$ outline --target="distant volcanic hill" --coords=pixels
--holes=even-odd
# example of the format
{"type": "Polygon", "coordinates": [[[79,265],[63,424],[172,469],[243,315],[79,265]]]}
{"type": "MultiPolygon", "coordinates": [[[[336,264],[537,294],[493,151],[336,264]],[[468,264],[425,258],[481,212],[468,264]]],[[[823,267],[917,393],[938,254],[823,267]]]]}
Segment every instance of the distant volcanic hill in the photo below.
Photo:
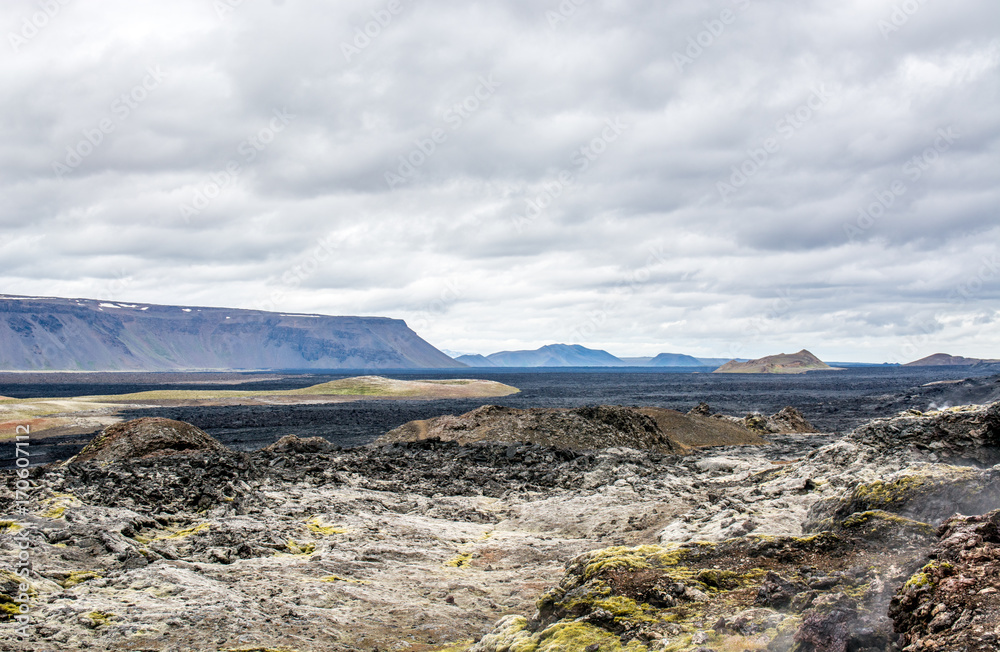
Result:
{"type": "Polygon", "coordinates": [[[463,366],[423,340],[400,320],[377,317],[339,317],[218,308],[169,306],[80,299],[44,298],[0,295],[0,370],[130,370],[157,371],[191,369],[353,369],[438,368],[463,366]]]}
{"type": "Polygon", "coordinates": [[[653,366],[664,367],[668,366],[675,367],[699,367],[706,366],[703,362],[694,357],[685,354],[669,353],[661,353],[648,362],[646,366],[653,366]]]}
{"type": "Polygon", "coordinates": [[[498,367],[588,367],[627,366],[627,363],[607,352],[602,350],[589,349],[580,345],[554,344],[543,346],[536,350],[510,351],[499,352],[488,355],[486,359],[498,367]]]}
{"type": "Polygon", "coordinates": [[[903,366],[909,366],[913,367],[920,366],[970,366],[982,363],[993,363],[1000,362],[1000,360],[992,360],[973,358],[968,358],[961,356],[954,356],[942,353],[937,353],[921,359],[907,363],[903,366]]]}
{"type": "Polygon", "coordinates": [[[730,361],[717,369],[712,373],[742,373],[765,374],[787,374],[802,373],[814,370],[831,370],[835,368],[829,366],[807,350],[804,349],[794,354],[779,354],[745,362],[730,361]]]}

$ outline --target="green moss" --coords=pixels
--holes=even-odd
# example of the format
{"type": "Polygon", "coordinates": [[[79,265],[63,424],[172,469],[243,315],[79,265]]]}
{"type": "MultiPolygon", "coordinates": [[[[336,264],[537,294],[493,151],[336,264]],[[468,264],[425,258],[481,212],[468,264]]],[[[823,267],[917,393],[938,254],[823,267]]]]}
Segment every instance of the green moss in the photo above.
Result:
{"type": "Polygon", "coordinates": [[[649,648],[636,641],[632,641],[626,646],[622,646],[618,637],[604,630],[587,623],[569,622],[552,625],[533,637],[530,644],[525,644],[512,648],[511,652],[579,652],[596,643],[602,652],[645,652],[649,648]]]}
{"type": "Polygon", "coordinates": [[[467,652],[475,642],[471,640],[465,640],[439,647],[432,648],[427,652],[467,652]]]}
{"type": "Polygon", "coordinates": [[[345,528],[324,525],[318,517],[307,522],[307,528],[310,532],[324,536],[330,536],[340,534],[344,534],[349,531],[345,528]]]}
{"type": "Polygon", "coordinates": [[[114,615],[98,611],[93,611],[85,615],[92,620],[97,627],[109,625],[114,615]]]}
{"type": "Polygon", "coordinates": [[[923,568],[908,579],[904,585],[904,589],[919,589],[925,587],[932,587],[936,585],[935,575],[941,576],[950,574],[954,567],[949,562],[944,562],[932,561],[924,566],[923,568]]]}
{"type": "Polygon", "coordinates": [[[289,552],[294,555],[310,555],[315,552],[316,546],[314,543],[298,543],[293,539],[289,539],[286,544],[286,547],[289,552]]]}
{"type": "Polygon", "coordinates": [[[70,588],[77,585],[92,579],[103,577],[102,573],[95,571],[72,571],[60,584],[65,588],[70,588]]]}
{"type": "Polygon", "coordinates": [[[206,532],[210,529],[210,523],[202,523],[202,524],[189,528],[180,530],[172,534],[167,535],[163,538],[170,539],[177,539],[186,537],[201,533],[206,532]]]}
{"type": "Polygon", "coordinates": [[[447,567],[462,568],[470,567],[473,557],[472,553],[462,553],[443,564],[447,567]]]}
{"type": "Polygon", "coordinates": [[[0,594],[0,621],[6,621],[13,620],[14,617],[21,614],[19,605],[4,594],[0,594]]]}
{"type": "Polygon", "coordinates": [[[173,529],[168,530],[167,533],[152,537],[137,535],[132,538],[137,542],[141,544],[147,544],[155,541],[174,540],[180,539],[206,532],[210,529],[211,523],[203,523],[192,527],[177,530],[173,529]]]}
{"type": "Polygon", "coordinates": [[[869,505],[887,507],[909,499],[925,484],[926,479],[919,476],[904,476],[889,482],[880,481],[859,485],[855,490],[854,495],[857,500],[863,501],[869,505]]]}
{"type": "Polygon", "coordinates": [[[681,549],[665,549],[659,546],[649,545],[635,547],[618,546],[606,548],[589,554],[585,561],[586,565],[583,572],[584,579],[588,580],[612,570],[636,571],[652,568],[654,564],[658,567],[674,566],[687,554],[681,549]]]}
{"type": "Polygon", "coordinates": [[[24,528],[17,523],[13,521],[0,521],[0,534],[14,534],[24,528]]]}
{"type": "Polygon", "coordinates": [[[936,534],[936,529],[930,524],[906,518],[881,510],[871,510],[853,514],[842,522],[841,526],[847,529],[857,529],[869,534],[874,534],[886,528],[892,528],[896,529],[911,528],[923,534],[932,535],[936,534]]]}

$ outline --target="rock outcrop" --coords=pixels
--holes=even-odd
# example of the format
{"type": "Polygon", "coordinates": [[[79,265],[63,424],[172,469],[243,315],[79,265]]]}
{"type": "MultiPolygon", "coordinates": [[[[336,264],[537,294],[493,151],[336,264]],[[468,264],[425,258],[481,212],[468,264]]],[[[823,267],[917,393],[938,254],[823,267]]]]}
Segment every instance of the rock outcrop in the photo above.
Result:
{"type": "Polygon", "coordinates": [[[145,417],[112,425],[105,429],[78,454],[72,461],[81,462],[92,461],[108,463],[160,456],[199,452],[228,452],[227,448],[203,431],[189,423],[154,417],[145,417]]]}
{"type": "Polygon", "coordinates": [[[391,431],[379,439],[377,443],[412,441],[434,438],[466,444],[481,442],[529,443],[566,449],[585,450],[615,447],[622,447],[646,450],[673,451],[674,447],[652,418],[635,409],[617,406],[601,406],[566,409],[521,409],[491,405],[487,405],[458,416],[448,415],[428,420],[410,422],[391,431]]]}
{"type": "Polygon", "coordinates": [[[858,428],[848,436],[848,440],[876,450],[882,455],[898,455],[910,461],[942,462],[991,466],[1000,463],[1000,402],[987,405],[960,406],[924,413],[913,409],[895,417],[874,420],[858,428]]]}
{"type": "Polygon", "coordinates": [[[889,611],[897,632],[902,634],[905,651],[949,651],[986,652],[1000,649],[1000,509],[976,516],[958,516],[946,522],[939,530],[940,541],[929,554],[930,561],[904,583],[893,599],[889,611]]]}
{"type": "MultiPolygon", "coordinates": [[[[391,431],[379,439],[378,444],[434,438],[466,444],[481,442],[529,443],[578,450],[618,447],[681,453],[700,447],[754,445],[765,445],[770,443],[759,434],[783,432],[778,425],[766,427],[756,432],[746,427],[742,421],[728,418],[716,419],[697,413],[684,414],[678,411],[654,407],[599,406],[568,409],[520,409],[496,406],[485,406],[459,416],[448,415],[428,420],[413,421],[391,431]]],[[[810,429],[795,432],[814,432],[799,414],[800,420],[810,429]]]]}

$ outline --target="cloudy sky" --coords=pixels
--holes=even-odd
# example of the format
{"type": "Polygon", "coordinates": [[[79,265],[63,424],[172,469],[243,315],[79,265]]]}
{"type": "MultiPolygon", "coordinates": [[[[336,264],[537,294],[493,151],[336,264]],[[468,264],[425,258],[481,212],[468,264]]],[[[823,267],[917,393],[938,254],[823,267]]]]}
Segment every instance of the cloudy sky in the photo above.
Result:
{"type": "Polygon", "coordinates": [[[612,0],[172,0],[4,0],[0,13],[5,42],[0,47],[0,293],[400,317],[438,348],[479,353],[568,341],[637,357],[667,351],[706,356],[757,356],[805,347],[828,360],[905,361],[936,352],[1000,358],[1000,5],[993,0],[714,1],[612,0]]]}

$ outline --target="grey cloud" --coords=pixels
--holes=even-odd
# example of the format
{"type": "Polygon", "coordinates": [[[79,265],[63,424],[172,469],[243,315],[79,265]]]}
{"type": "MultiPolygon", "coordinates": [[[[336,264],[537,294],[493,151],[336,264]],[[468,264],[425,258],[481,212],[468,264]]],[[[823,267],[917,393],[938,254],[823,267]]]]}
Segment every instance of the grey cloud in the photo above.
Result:
{"type": "MultiPolygon", "coordinates": [[[[824,3],[759,0],[694,4],[589,0],[564,17],[557,2],[409,1],[384,25],[387,1],[243,3],[221,18],[208,3],[191,0],[166,6],[145,2],[70,3],[39,33],[0,59],[0,194],[0,281],[4,292],[43,294],[115,293],[122,300],[212,304],[340,314],[375,313],[417,321],[434,345],[482,352],[542,344],[577,332],[621,355],[683,350],[702,355],[763,354],[821,341],[831,354],[882,361],[922,331],[927,346],[953,343],[953,354],[985,355],[1000,343],[989,331],[1000,297],[1000,272],[990,266],[1000,194],[1000,38],[1000,7],[985,0],[922,4],[913,15],[893,15],[895,2],[824,3]],[[117,103],[159,65],[164,77],[133,106],[117,103]],[[913,168],[949,127],[962,136],[913,168]],[[461,109],[483,78],[499,82],[494,91],[461,109]],[[613,141],[600,142],[608,119],[628,125],[613,141]],[[719,191],[743,165],[750,171],[731,194],[719,191]],[[81,160],[60,178],[52,163],[66,163],[69,147],[81,160]],[[104,120],[113,127],[96,143],[82,144],[104,120]],[[386,182],[405,160],[412,168],[397,185],[386,182]],[[275,109],[295,117],[271,132],[275,109]],[[775,151],[759,156],[769,138],[775,151]]],[[[0,8],[0,25],[16,33],[35,5],[19,0],[0,8]]]]}

